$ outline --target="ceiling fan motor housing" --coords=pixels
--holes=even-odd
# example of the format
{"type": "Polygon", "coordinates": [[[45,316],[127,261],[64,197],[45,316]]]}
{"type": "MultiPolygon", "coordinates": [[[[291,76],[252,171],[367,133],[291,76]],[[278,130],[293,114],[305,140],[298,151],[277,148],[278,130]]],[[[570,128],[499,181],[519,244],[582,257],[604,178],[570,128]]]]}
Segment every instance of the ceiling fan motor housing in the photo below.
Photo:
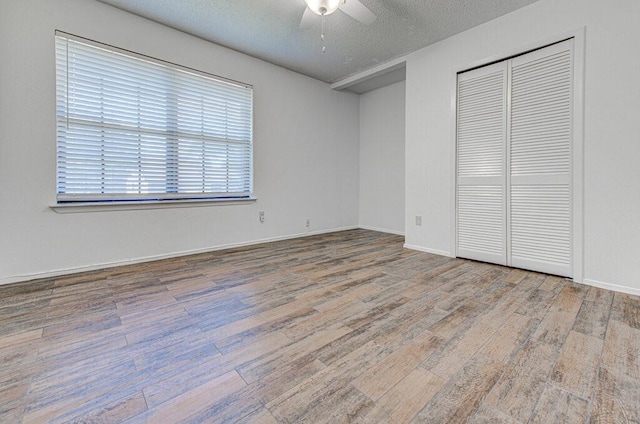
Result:
{"type": "Polygon", "coordinates": [[[305,0],[306,3],[310,10],[317,14],[322,16],[331,14],[337,10],[340,4],[340,0],[305,0]]]}

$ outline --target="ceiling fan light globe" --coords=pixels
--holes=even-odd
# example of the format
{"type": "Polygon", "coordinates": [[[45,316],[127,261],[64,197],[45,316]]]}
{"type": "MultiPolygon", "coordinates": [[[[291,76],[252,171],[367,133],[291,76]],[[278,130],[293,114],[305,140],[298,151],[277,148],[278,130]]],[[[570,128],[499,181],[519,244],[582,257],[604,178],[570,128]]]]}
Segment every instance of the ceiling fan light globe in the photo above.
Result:
{"type": "Polygon", "coordinates": [[[340,0],[305,0],[306,3],[310,10],[319,15],[328,15],[336,11],[340,4],[340,0]]]}

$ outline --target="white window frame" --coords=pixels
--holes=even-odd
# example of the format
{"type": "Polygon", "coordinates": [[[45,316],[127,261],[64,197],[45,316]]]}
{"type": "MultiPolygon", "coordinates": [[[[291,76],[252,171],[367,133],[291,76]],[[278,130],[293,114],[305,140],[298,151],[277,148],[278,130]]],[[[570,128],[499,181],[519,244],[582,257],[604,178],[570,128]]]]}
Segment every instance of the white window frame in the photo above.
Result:
{"type": "MultiPolygon", "coordinates": [[[[166,204],[215,202],[219,201],[232,202],[254,200],[253,193],[253,90],[252,86],[62,32],[56,30],[56,105],[57,129],[56,206],[166,204]],[[109,75],[110,67],[131,66],[131,72],[140,72],[139,85],[133,88],[144,97],[148,88],[160,90],[161,103],[153,103],[156,99],[135,104],[129,99],[120,100],[111,93],[92,87],[85,89],[90,94],[73,97],[73,89],[83,83],[81,77],[73,79],[69,45],[80,46],[90,52],[97,52],[99,57],[87,56],[88,60],[97,60],[96,73],[98,79],[109,75]],[[90,106],[74,106],[94,101],[99,102],[110,93],[112,100],[112,114],[89,111],[90,106]],[[112,166],[105,171],[105,166],[98,163],[96,150],[110,149],[114,162],[129,164],[112,166]],[[152,73],[168,83],[148,86],[145,72],[152,73]],[[126,109],[133,104],[140,112],[136,121],[126,109]],[[157,104],[159,112],[149,111],[157,104]],[[144,149],[150,153],[145,157],[144,149]]],[[[128,83],[126,71],[113,85],[118,90],[128,83]]]]}

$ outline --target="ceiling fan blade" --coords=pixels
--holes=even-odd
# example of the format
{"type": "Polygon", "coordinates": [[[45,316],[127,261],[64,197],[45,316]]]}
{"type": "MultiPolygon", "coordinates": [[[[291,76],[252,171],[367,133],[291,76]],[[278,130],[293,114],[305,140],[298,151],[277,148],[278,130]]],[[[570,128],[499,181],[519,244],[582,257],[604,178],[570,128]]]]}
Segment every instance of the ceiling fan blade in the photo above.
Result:
{"type": "Polygon", "coordinates": [[[371,11],[358,0],[344,0],[340,6],[340,10],[341,10],[353,18],[367,25],[372,24],[377,18],[371,11]]]}
{"type": "Polygon", "coordinates": [[[316,15],[307,7],[306,7],[301,20],[300,25],[300,29],[305,30],[311,28],[314,22],[316,15]]]}

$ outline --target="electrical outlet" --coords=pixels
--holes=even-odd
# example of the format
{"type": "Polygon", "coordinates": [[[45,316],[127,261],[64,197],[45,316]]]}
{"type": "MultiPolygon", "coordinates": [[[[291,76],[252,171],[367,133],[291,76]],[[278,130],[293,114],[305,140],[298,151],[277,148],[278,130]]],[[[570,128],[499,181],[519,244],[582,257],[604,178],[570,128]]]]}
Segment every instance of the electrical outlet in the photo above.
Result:
{"type": "Polygon", "coordinates": [[[309,228],[310,226],[310,218],[307,218],[306,221],[306,227],[309,228]]]}
{"type": "Polygon", "coordinates": [[[415,225],[417,226],[421,226],[422,224],[422,216],[415,216],[415,225]]]}
{"type": "Polygon", "coordinates": [[[265,222],[265,218],[264,211],[259,211],[259,219],[260,223],[264,223],[265,222]]]}

